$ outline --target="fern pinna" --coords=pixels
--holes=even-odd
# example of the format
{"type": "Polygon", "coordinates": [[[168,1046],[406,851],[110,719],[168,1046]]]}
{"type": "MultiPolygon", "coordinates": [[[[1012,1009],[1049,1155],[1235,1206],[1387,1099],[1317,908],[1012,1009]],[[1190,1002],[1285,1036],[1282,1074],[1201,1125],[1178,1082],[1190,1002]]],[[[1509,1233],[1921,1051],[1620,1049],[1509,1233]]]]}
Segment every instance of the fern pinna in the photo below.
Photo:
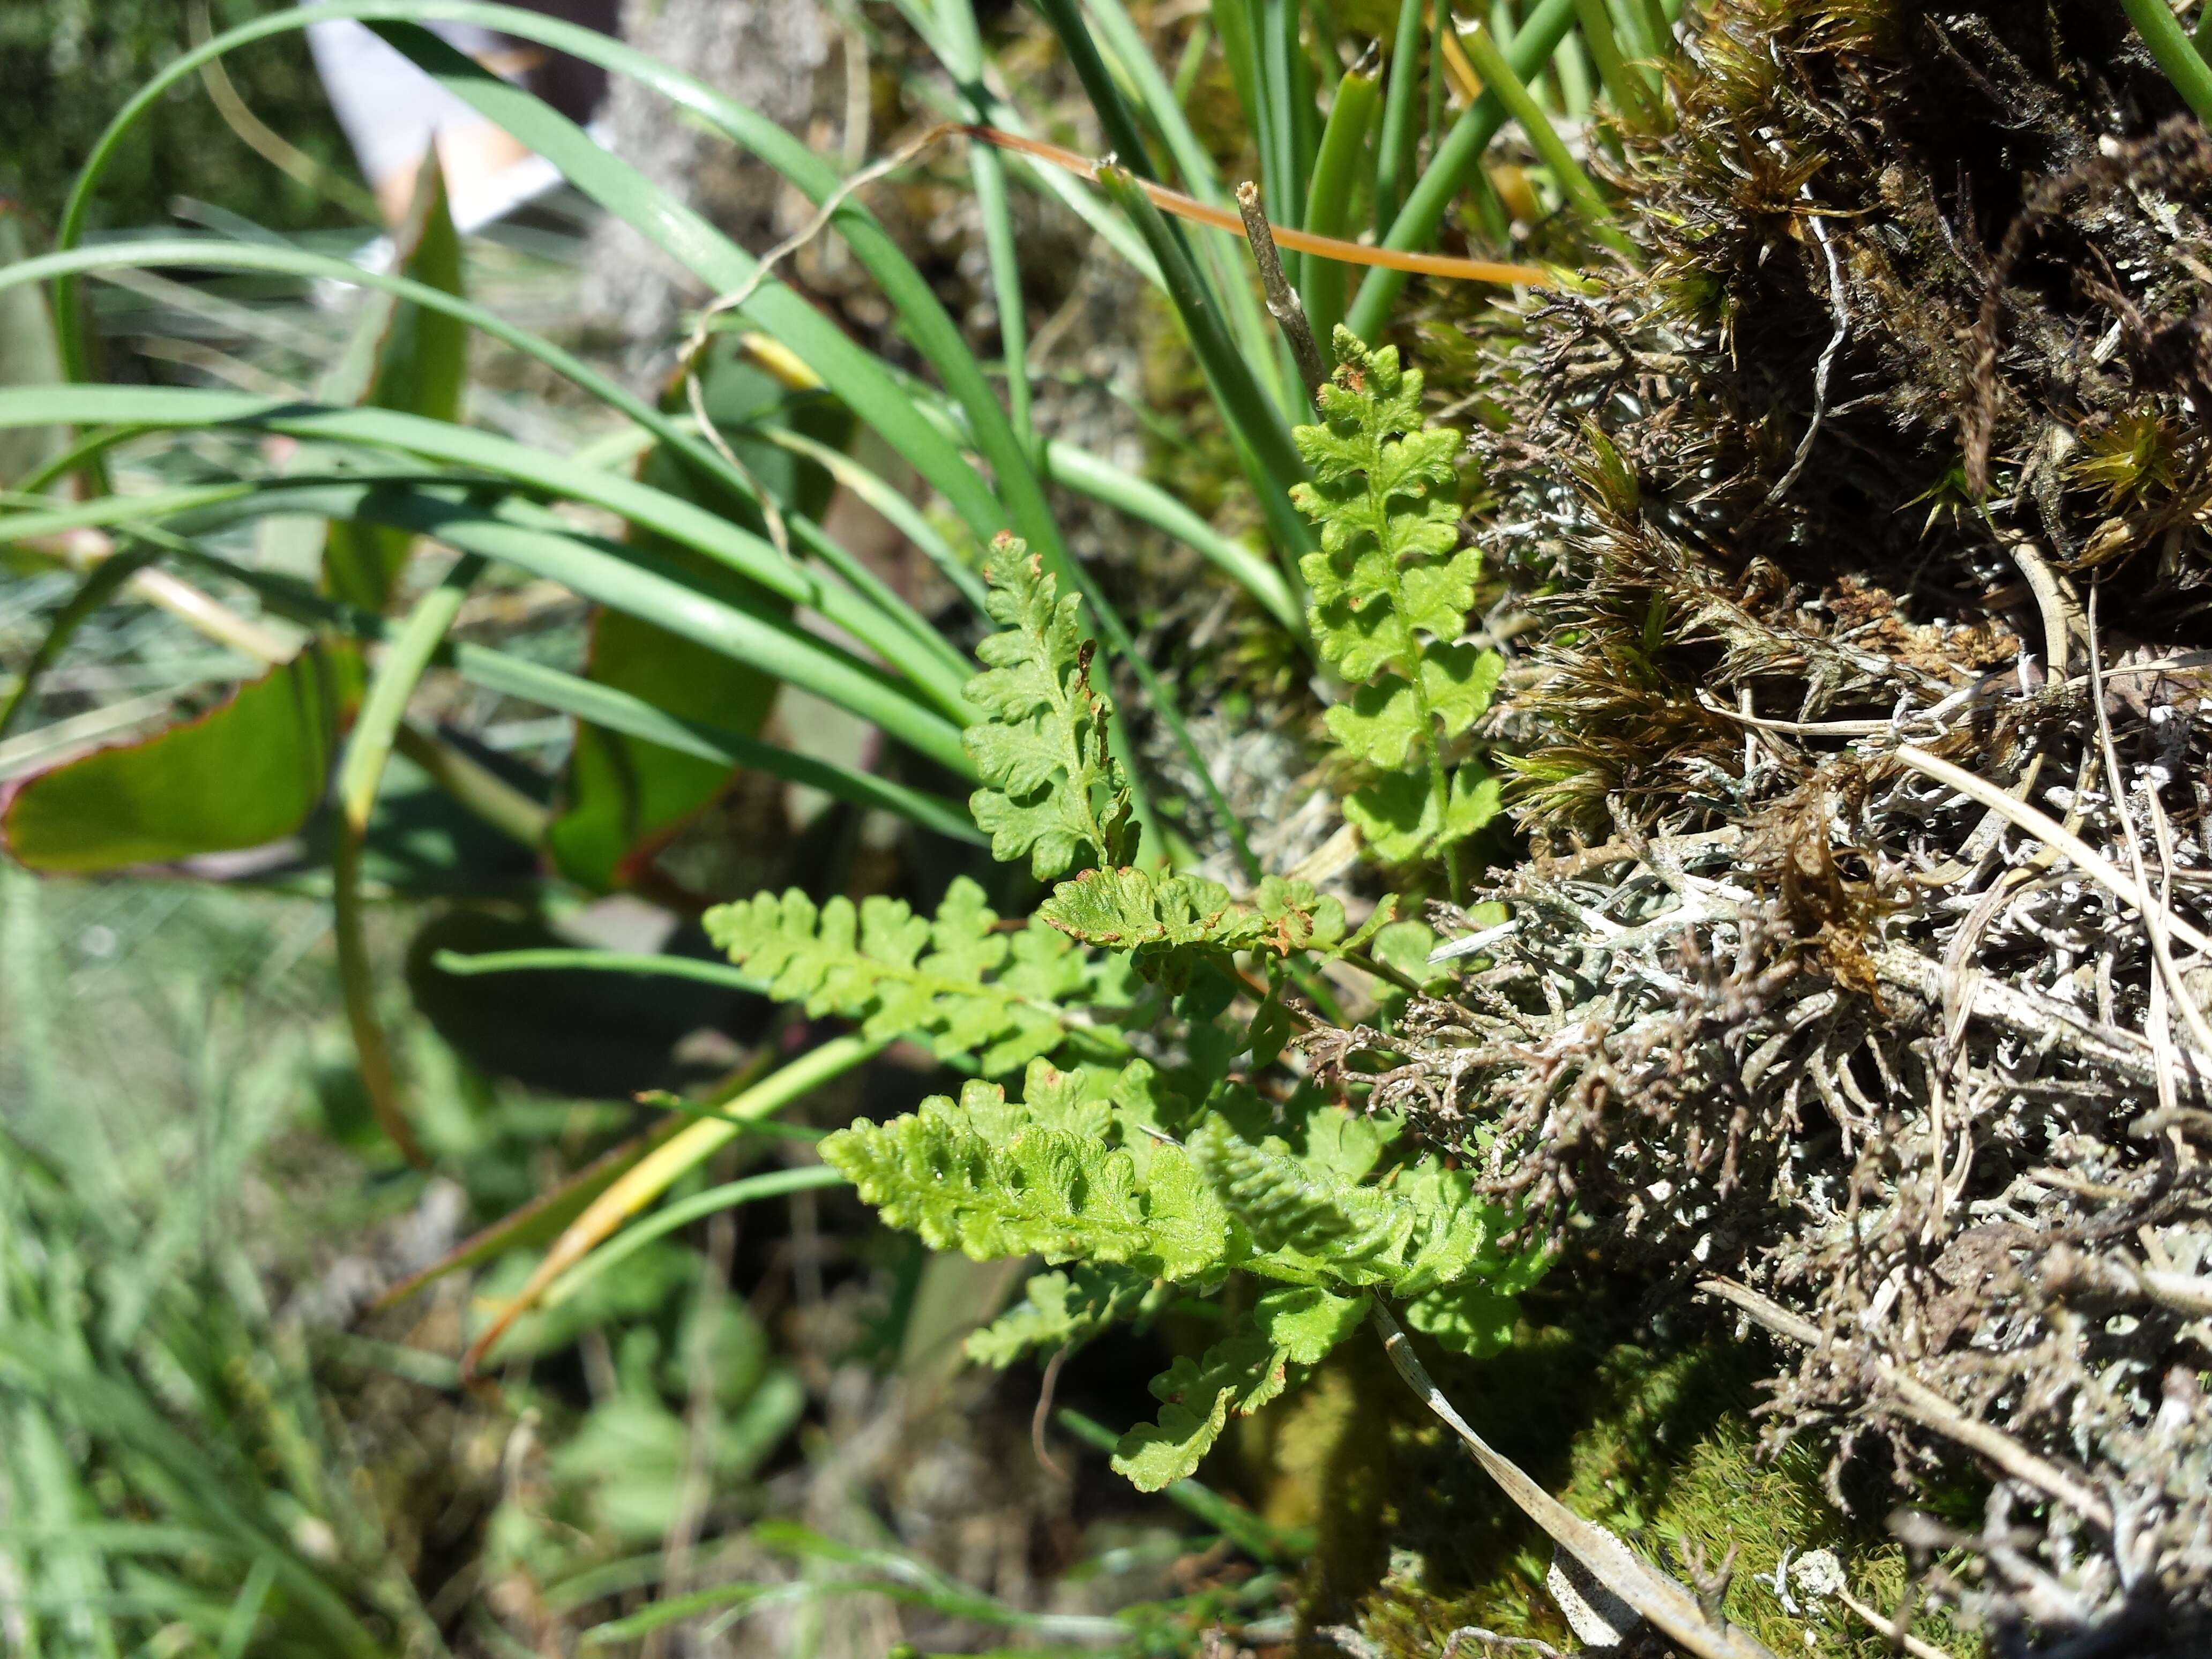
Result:
{"type": "MultiPolygon", "coordinates": [[[[881,1125],[863,1120],[825,1139],[820,1151],[889,1224],[981,1260],[1033,1256],[1044,1264],[1017,1304],[969,1340],[972,1358],[997,1366],[1066,1351],[1181,1298],[1216,1297],[1238,1272],[1266,1283],[1209,1347],[1152,1381],[1159,1413],[1121,1438],[1115,1467],[1147,1491],[1190,1474],[1234,1414],[1257,1411],[1353,1334],[1377,1296],[1398,1302],[1407,1322],[1463,1352],[1490,1352],[1508,1340],[1516,1294],[1543,1271],[1540,1254],[1501,1248],[1505,1218],[1439,1159],[1400,1148],[1397,1121],[1336,1103],[1281,1060],[1293,1016],[1288,975],[1361,951],[1419,964],[1430,936],[1382,904],[1366,927],[1349,929],[1342,903],[1304,883],[1270,876],[1243,898],[1215,881],[1134,866],[1129,790],[1105,744],[1111,708],[1092,684],[1075,607],[1018,542],[1001,538],[986,562],[994,634],[966,696],[985,715],[964,738],[982,781],[970,805],[996,855],[1058,884],[1026,923],[1009,932],[970,881],[956,882],[931,920],[889,898],[815,906],[797,892],[722,907],[707,919],[714,940],[779,995],[859,1023],[872,1037],[910,1036],[970,1077],[960,1089],[881,1125]]],[[[1317,634],[1347,676],[1372,682],[1331,718],[1331,731],[1386,774],[1357,820],[1385,859],[1401,860],[1471,829],[1481,780],[1445,787],[1437,814],[1392,805],[1392,769],[1414,757],[1420,788],[1476,714],[1496,671],[1451,641],[1473,578],[1468,557],[1448,552],[1450,438],[1412,432],[1419,386],[1389,355],[1346,349],[1348,369],[1324,401],[1330,426],[1299,434],[1321,482],[1305,505],[1323,520],[1323,552],[1310,562],[1317,634]]]]}

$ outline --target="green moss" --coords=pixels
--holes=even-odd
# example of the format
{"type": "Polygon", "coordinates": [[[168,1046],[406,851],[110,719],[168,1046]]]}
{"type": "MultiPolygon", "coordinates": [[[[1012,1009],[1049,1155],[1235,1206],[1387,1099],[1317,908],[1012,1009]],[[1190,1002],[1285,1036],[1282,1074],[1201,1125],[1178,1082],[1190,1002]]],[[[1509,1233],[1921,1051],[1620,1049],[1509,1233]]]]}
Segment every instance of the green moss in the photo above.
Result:
{"type": "MultiPolygon", "coordinates": [[[[1826,1498],[1820,1459],[1806,1447],[1764,1458],[1751,1416],[1760,1362],[1737,1345],[1702,1345],[1669,1352],[1607,1340],[1598,1327],[1524,1326],[1510,1351],[1483,1363],[1438,1364],[1438,1382],[1481,1434],[1578,1513],[1614,1528],[1678,1577],[1717,1567],[1733,1547],[1736,1566],[1725,1610],[1777,1652],[1819,1659],[1871,1659],[1887,1651],[1885,1638],[1832,1599],[1815,1604],[1790,1584],[1798,1612],[1785,1607],[1772,1583],[1784,1552],[1832,1551],[1861,1602],[1887,1612],[1903,1597],[1906,1562],[1883,1528],[1879,1492],[1844,1516],[1826,1498]]],[[[1393,1659],[1433,1659],[1452,1631],[1470,1625],[1571,1649],[1575,1640],[1543,1585],[1553,1548],[1406,1391],[1381,1356],[1362,1347],[1338,1356],[1298,1408],[1267,1419],[1265,1444],[1246,1448],[1267,1463],[1264,1501],[1272,1517],[1317,1525],[1322,1542],[1304,1584],[1304,1613],[1313,1625],[1352,1621],[1393,1659]]],[[[1979,1651],[1978,1641],[1938,1615],[1922,1614],[1913,1632],[1962,1659],[1979,1651]]]]}

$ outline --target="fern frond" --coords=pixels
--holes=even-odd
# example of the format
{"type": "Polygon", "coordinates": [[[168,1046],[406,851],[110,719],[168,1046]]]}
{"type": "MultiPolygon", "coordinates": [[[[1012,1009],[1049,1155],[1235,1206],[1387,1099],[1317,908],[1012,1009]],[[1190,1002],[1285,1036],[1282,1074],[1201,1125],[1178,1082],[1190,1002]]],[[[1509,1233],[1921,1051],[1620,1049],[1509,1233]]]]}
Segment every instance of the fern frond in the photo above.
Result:
{"type": "Polygon", "coordinates": [[[1024,1301],[968,1337],[964,1348],[969,1358],[1002,1370],[1029,1352],[1051,1352],[1079,1346],[1115,1322],[1144,1317],[1163,1298],[1165,1286],[1121,1267],[1089,1263],[1067,1273],[1055,1271],[1030,1277],[1024,1301]]]}
{"type": "Polygon", "coordinates": [[[1180,1357],[1168,1371],[1152,1380],[1150,1391],[1164,1403],[1157,1421],[1132,1429],[1117,1446],[1112,1466],[1140,1490],[1156,1491],[1192,1474],[1222,1432],[1230,1414],[1248,1415],[1281,1394],[1293,1376],[1315,1364],[1358,1327],[1367,1308],[1364,1297],[1337,1297],[1318,1288],[1299,1286],[1274,1290],[1260,1297],[1249,1320],[1234,1334],[1209,1347],[1198,1360],[1180,1357]]]}
{"type": "Polygon", "coordinates": [[[1019,540],[1001,534],[986,559],[987,612],[1004,629],[983,640],[977,652],[988,670],[968,682],[964,693],[987,716],[962,738],[985,783],[969,802],[976,825],[991,836],[994,858],[1009,863],[1027,855],[1037,879],[1050,880],[1085,860],[1109,866],[1126,863],[1135,849],[1130,792],[1107,747],[1111,708],[1089,684],[1092,646],[1081,636],[1078,596],[1058,597],[1055,580],[1019,540]]]}
{"type": "Polygon", "coordinates": [[[1476,762],[1449,768],[1444,745],[1465,733],[1488,707],[1500,673],[1497,654],[1456,643],[1473,602],[1480,560],[1474,548],[1459,549],[1454,465],[1463,436],[1453,428],[1421,427],[1419,372],[1401,369],[1395,347],[1371,351],[1341,328],[1335,341],[1340,368],[1318,396],[1323,422],[1297,429],[1294,440],[1315,477],[1292,492],[1295,503],[1319,526],[1321,547],[1300,561],[1311,594],[1311,631],[1322,654],[1358,691],[1327,714],[1328,731],[1346,754],[1383,775],[1346,801],[1346,815],[1376,855],[1389,862],[1404,862],[1470,836],[1498,811],[1497,786],[1476,762]]]}
{"type": "Polygon", "coordinates": [[[1351,1288],[1381,1287],[1399,1297],[1415,1297],[1458,1280],[1474,1267],[1497,1229],[1498,1212],[1474,1197],[1467,1177],[1426,1158],[1410,1167],[1389,1187],[1360,1185],[1329,1166],[1328,1148],[1311,1146],[1303,1158],[1279,1141],[1255,1143],[1239,1135],[1224,1117],[1211,1115],[1189,1138],[1188,1149],[1193,1166],[1248,1233],[1258,1255],[1241,1265],[1273,1276],[1351,1288]]]}
{"type": "Polygon", "coordinates": [[[1176,1146],[1153,1146],[1141,1178],[1136,1160],[1096,1134],[1042,1127],[997,1085],[970,1079],[958,1100],[933,1097],[917,1112],[878,1126],[864,1119],[824,1139],[820,1155],[852,1180],[860,1196],[890,1224],[917,1233],[933,1249],[957,1249],[979,1261],[1036,1254],[1053,1264],[1072,1261],[1126,1266],[1146,1279],[1198,1279],[1226,1266],[1230,1251],[1229,1215],[1176,1146]]]}
{"type": "Polygon", "coordinates": [[[963,877],[952,883],[933,920],[915,915],[905,902],[878,896],[855,905],[841,895],[818,908],[798,889],[716,907],[702,919],[709,938],[735,962],[768,981],[771,996],[801,1002],[811,1018],[832,1014],[859,1022],[870,1036],[926,1039],[940,1059],[973,1052],[988,1074],[1011,1071],[1059,1047],[1069,1034],[1061,1004],[1082,998],[1087,978],[1085,963],[1066,939],[1034,918],[1020,934],[1000,933],[979,885],[963,877]]]}
{"type": "Polygon", "coordinates": [[[1346,937],[1346,918],[1340,901],[1318,893],[1310,883],[1266,877],[1250,903],[1237,902],[1222,884],[1194,875],[1156,876],[1140,869],[1125,867],[1088,871],[1056,888],[1037,912],[1047,922],[1085,944],[1133,955],[1139,972],[1158,978],[1164,963],[1180,966],[1167,975],[1171,985],[1187,982],[1188,959],[1194,952],[1254,951],[1285,957],[1301,951],[1334,947],[1346,937]]]}

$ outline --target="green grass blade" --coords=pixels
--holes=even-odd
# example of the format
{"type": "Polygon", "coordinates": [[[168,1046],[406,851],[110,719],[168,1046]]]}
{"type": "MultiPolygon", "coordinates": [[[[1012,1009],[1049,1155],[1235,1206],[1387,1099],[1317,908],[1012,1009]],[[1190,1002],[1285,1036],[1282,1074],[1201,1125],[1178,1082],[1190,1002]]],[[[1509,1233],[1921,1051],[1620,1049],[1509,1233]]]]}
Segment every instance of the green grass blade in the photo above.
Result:
{"type": "MultiPolygon", "coordinates": [[[[1504,123],[1506,109],[1493,90],[1486,88],[1439,144],[1385,238],[1384,246],[1425,252],[1432,246],[1448,209],[1504,123]]],[[[1505,58],[1522,80],[1540,69],[1573,23],[1576,0],[1544,0],[1522,24],[1505,58]]],[[[1371,343],[1378,338],[1407,281],[1407,274],[1378,268],[1368,272],[1346,318],[1347,325],[1358,337],[1371,343]]]]}
{"type": "Polygon", "coordinates": [[[1574,159],[1544,110],[1486,28],[1480,26],[1462,39],[1470,63],[1486,87],[1485,97],[1495,94],[1527,137],[1559,188],[1583,219],[1590,234],[1626,257],[1635,257],[1635,245],[1614,225],[1612,210],[1582,166],[1574,159]]]}
{"type": "Polygon", "coordinates": [[[436,481],[287,478],[221,492],[221,506],[209,507],[206,491],[178,490],[161,495],[109,499],[74,510],[0,518],[0,543],[54,533],[58,521],[95,516],[116,523],[134,507],[147,521],[197,513],[219,524],[258,514],[301,514],[380,524],[434,537],[458,550],[497,559],[568,586],[586,599],[623,611],[761,668],[849,710],[965,779],[975,775],[960,740],[960,726],[911,699],[902,684],[779,615],[743,610],[637,550],[620,549],[576,532],[545,511],[436,481]]]}
{"type": "MultiPolygon", "coordinates": [[[[1301,228],[1307,184],[1305,163],[1299,151],[1295,66],[1302,58],[1297,0],[1260,0],[1255,20],[1262,110],[1255,134],[1261,143],[1263,198],[1272,223],[1301,228]]],[[[1301,255],[1287,254],[1284,263],[1295,287],[1301,272],[1301,255]]]]}
{"type": "Polygon", "coordinates": [[[1285,495],[1306,476],[1283,419],[1261,392],[1247,362],[1236,351],[1197,273],[1160,212],[1121,169],[1104,168],[1100,173],[1101,186],[1137,227],[1158,260],[1173,303],[1228,425],[1262,468],[1263,486],[1285,495]]]}
{"type": "Polygon", "coordinates": [[[1158,134],[1176,168],[1182,189],[1200,200],[1217,204],[1224,199],[1222,184],[1212,157],[1200,141],[1171,86],[1153,60],[1144,38],[1120,0],[1088,0],[1085,8],[1099,37],[1136,91],[1144,114],[1158,134]]]}
{"type": "MultiPolygon", "coordinates": [[[[2120,0],[2123,7],[2152,56],[2200,120],[2212,125],[2212,69],[2164,0],[2120,0]]],[[[2207,25],[2200,20],[2198,32],[2201,37],[2207,25]]]]}
{"type": "MultiPolygon", "coordinates": [[[[1316,155],[1304,211],[1304,228],[1317,234],[1342,238],[1347,236],[1352,195],[1363,167],[1366,137],[1377,103],[1379,83],[1376,74],[1356,66],[1341,77],[1316,155]]],[[[1328,360],[1334,329],[1344,315],[1347,268],[1335,260],[1314,258],[1304,262],[1304,282],[1299,291],[1315,337],[1328,360]]]]}
{"type": "Polygon", "coordinates": [[[1211,0],[1210,15],[1221,41],[1224,61],[1246,122],[1246,130],[1257,140],[1263,129],[1255,29],[1249,0],[1211,0]]]}
{"type": "MultiPolygon", "coordinates": [[[[234,47],[329,18],[349,17],[387,27],[441,82],[558,167],[574,184],[720,293],[741,287],[757,262],[549,107],[411,24],[415,21],[474,22],[558,49],[644,80],[728,129],[728,118],[748,112],[602,35],[517,9],[458,0],[325,0],[315,12],[290,9],[245,24],[179,56],[141,88],[108,126],[83,166],[63,214],[57,244],[64,252],[79,241],[98,182],[133,130],[173,86],[234,47]]],[[[789,347],[933,484],[981,538],[1003,526],[1006,512],[980,475],[921,420],[880,363],[794,292],[773,281],[763,284],[744,309],[759,326],[789,347]]],[[[74,379],[87,379],[89,358],[70,277],[55,293],[64,362],[74,379]]],[[[939,331],[923,313],[936,303],[916,273],[912,283],[885,292],[926,349],[945,331],[958,340],[948,317],[939,331]]],[[[848,243],[866,264],[878,251],[847,229],[848,243]]],[[[805,150],[771,124],[752,118],[785,145],[805,150]]],[[[764,155],[775,166],[796,161],[788,151],[764,155]]]]}
{"type": "Polygon", "coordinates": [[[764,425],[755,428],[761,436],[823,466],[834,480],[901,532],[979,612],[982,612],[987,590],[980,576],[961,560],[922,511],[881,476],[850,456],[787,428],[764,425]]]}
{"type": "Polygon", "coordinates": [[[1074,0],[1036,0],[1037,8],[1060,43],[1100,122],[1107,141],[1120,165],[1139,177],[1157,181],[1158,176],[1139,125],[1098,52],[1074,0]]]}
{"type": "Polygon", "coordinates": [[[1055,481],[1080,494],[1110,506],[1191,548],[1245,590],[1288,629],[1303,640],[1306,631],[1305,617],[1279,571],[1261,556],[1226,537],[1163,489],[1073,445],[1051,441],[1045,447],[1047,471],[1055,481]]]}
{"type": "Polygon", "coordinates": [[[29,423],[32,416],[68,412],[90,424],[124,413],[141,424],[169,427],[238,426],[301,438],[399,451],[449,465],[477,470],[544,494],[587,502],[713,557],[774,594],[811,607],[896,660],[936,707],[963,725],[973,717],[960,691],[965,678],[942,663],[919,655],[897,624],[842,586],[826,583],[793,565],[764,541],[693,503],[618,475],[576,468],[562,458],[486,433],[374,408],[323,408],[244,394],[198,389],[77,386],[46,390],[0,388],[0,427],[29,423]]]}
{"type": "MultiPolygon", "coordinates": [[[[1152,60],[1143,37],[1120,0],[1088,0],[1087,10],[1107,48],[1137,91],[1144,113],[1161,136],[1188,193],[1212,206],[1230,205],[1212,160],[1190,125],[1180,100],[1152,60]]],[[[1282,350],[1231,242],[1218,237],[1200,238],[1200,253],[1216,290],[1222,295],[1230,328],[1272,398],[1287,414],[1304,418],[1303,398],[1292,404],[1296,380],[1284,373],[1282,350]]]]}
{"type": "MultiPolygon", "coordinates": [[[[1026,315],[1022,278],[1007,197],[1006,172],[1002,154],[995,146],[972,143],[968,145],[969,166],[999,316],[1001,353],[1006,375],[1009,417],[1016,436],[1026,443],[1033,441],[1027,358],[1026,315]]],[[[984,54],[971,0],[938,0],[938,34],[943,66],[963,88],[981,83],[984,54]]]]}
{"type": "MultiPolygon", "coordinates": [[[[362,270],[345,261],[289,246],[214,243],[204,240],[164,239],[100,246],[46,256],[0,270],[0,292],[19,283],[120,266],[188,268],[267,272],[340,281],[381,290],[406,302],[449,315],[526,354],[647,429],[702,474],[757,506],[754,482],[699,437],[688,422],[671,417],[559,346],[457,295],[396,275],[362,270]]],[[[947,673],[962,679],[975,671],[912,608],[885,586],[853,580],[851,556],[833,544],[825,546],[826,532],[793,514],[793,526],[820,556],[923,647],[941,656],[947,673]]],[[[141,428],[117,428],[110,432],[125,436],[141,428]]]]}
{"type": "Polygon", "coordinates": [[[1607,0],[1576,0],[1581,36],[1619,121],[1631,131],[1648,131],[1651,117],[1647,98],[1648,87],[1628,64],[1623,54],[1607,0]]]}
{"type": "Polygon", "coordinates": [[[768,983],[726,963],[676,956],[550,948],[469,954],[449,951],[439,951],[434,961],[441,972],[463,977],[513,972],[592,970],[683,978],[757,995],[768,995],[768,983]]]}
{"type": "Polygon", "coordinates": [[[1395,216],[1413,175],[1420,75],[1425,42],[1421,0],[1401,0],[1388,70],[1388,81],[1382,129],[1378,138],[1374,226],[1378,237],[1386,233],[1395,216]]]}
{"type": "Polygon", "coordinates": [[[477,685],[701,758],[765,773],[816,788],[860,807],[890,811],[940,835],[975,845],[988,844],[961,805],[842,764],[791,750],[746,734],[680,719],[628,692],[484,647],[464,643],[451,647],[452,662],[462,678],[477,685]]]}
{"type": "Polygon", "coordinates": [[[1164,218],[1125,173],[1102,168],[1101,185],[1146,237],[1167,280],[1170,293],[1214,398],[1245,459],[1259,502],[1285,560],[1285,577],[1294,593],[1303,593],[1297,575],[1297,558],[1312,547],[1310,533],[1289,504],[1289,490],[1307,476],[1277,408],[1262,395],[1248,362],[1234,349],[1181,246],[1169,234],[1164,218]]]}
{"type": "Polygon", "coordinates": [[[82,623],[104,606],[138,570],[152,561],[154,555],[146,550],[124,549],[96,565],[52,620],[29,661],[24,665],[15,690],[0,707],[0,737],[3,738],[21,711],[29,706],[40,679],[58,657],[82,623]]]}
{"type": "Polygon", "coordinates": [[[824,1164],[772,1171],[724,1183],[669,1206],[620,1232],[553,1282],[545,1293],[543,1306],[556,1307],[601,1273],[651,1243],[695,1221],[753,1201],[850,1184],[844,1174],[824,1164]]]}
{"type": "Polygon", "coordinates": [[[454,563],[437,586],[418,599],[404,623],[391,639],[372,678],[348,741],[336,784],[339,808],[356,832],[365,831],[389,757],[409,702],[459,613],[468,592],[484,571],[483,556],[465,554],[454,563]]]}

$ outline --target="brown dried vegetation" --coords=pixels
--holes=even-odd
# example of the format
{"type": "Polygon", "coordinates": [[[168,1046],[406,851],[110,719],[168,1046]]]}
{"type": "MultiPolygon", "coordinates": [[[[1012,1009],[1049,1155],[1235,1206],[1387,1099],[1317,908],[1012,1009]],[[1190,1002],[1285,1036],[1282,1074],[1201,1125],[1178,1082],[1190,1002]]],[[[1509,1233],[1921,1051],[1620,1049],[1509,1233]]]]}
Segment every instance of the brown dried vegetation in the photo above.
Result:
{"type": "Polygon", "coordinates": [[[1478,896],[1509,905],[1450,996],[1416,1001],[1404,1036],[1323,1033],[1315,1057],[1481,1161],[1495,1191],[1672,1301],[1704,1287],[1784,1345],[1767,1431],[1887,1462],[1905,1499],[1893,1526],[1924,1568],[1918,1589],[1978,1620],[2000,1653],[2200,1652],[2212,1622],[2212,1407],[2200,1382],[2212,1345],[2212,732],[2203,716],[2212,608],[2212,147],[2106,4],[2087,1],[1717,0],[1692,28],[1668,136],[1631,145],[1620,181],[1637,201],[1645,266],[1528,311],[1518,346],[1477,390],[1494,416],[1475,441],[1497,509],[1478,534],[1540,621],[1498,730],[1522,754],[1518,815],[1542,850],[1478,896]],[[1938,1522],[1924,1506],[1969,1458],[1992,1480],[1979,1525],[1938,1522]]]}

